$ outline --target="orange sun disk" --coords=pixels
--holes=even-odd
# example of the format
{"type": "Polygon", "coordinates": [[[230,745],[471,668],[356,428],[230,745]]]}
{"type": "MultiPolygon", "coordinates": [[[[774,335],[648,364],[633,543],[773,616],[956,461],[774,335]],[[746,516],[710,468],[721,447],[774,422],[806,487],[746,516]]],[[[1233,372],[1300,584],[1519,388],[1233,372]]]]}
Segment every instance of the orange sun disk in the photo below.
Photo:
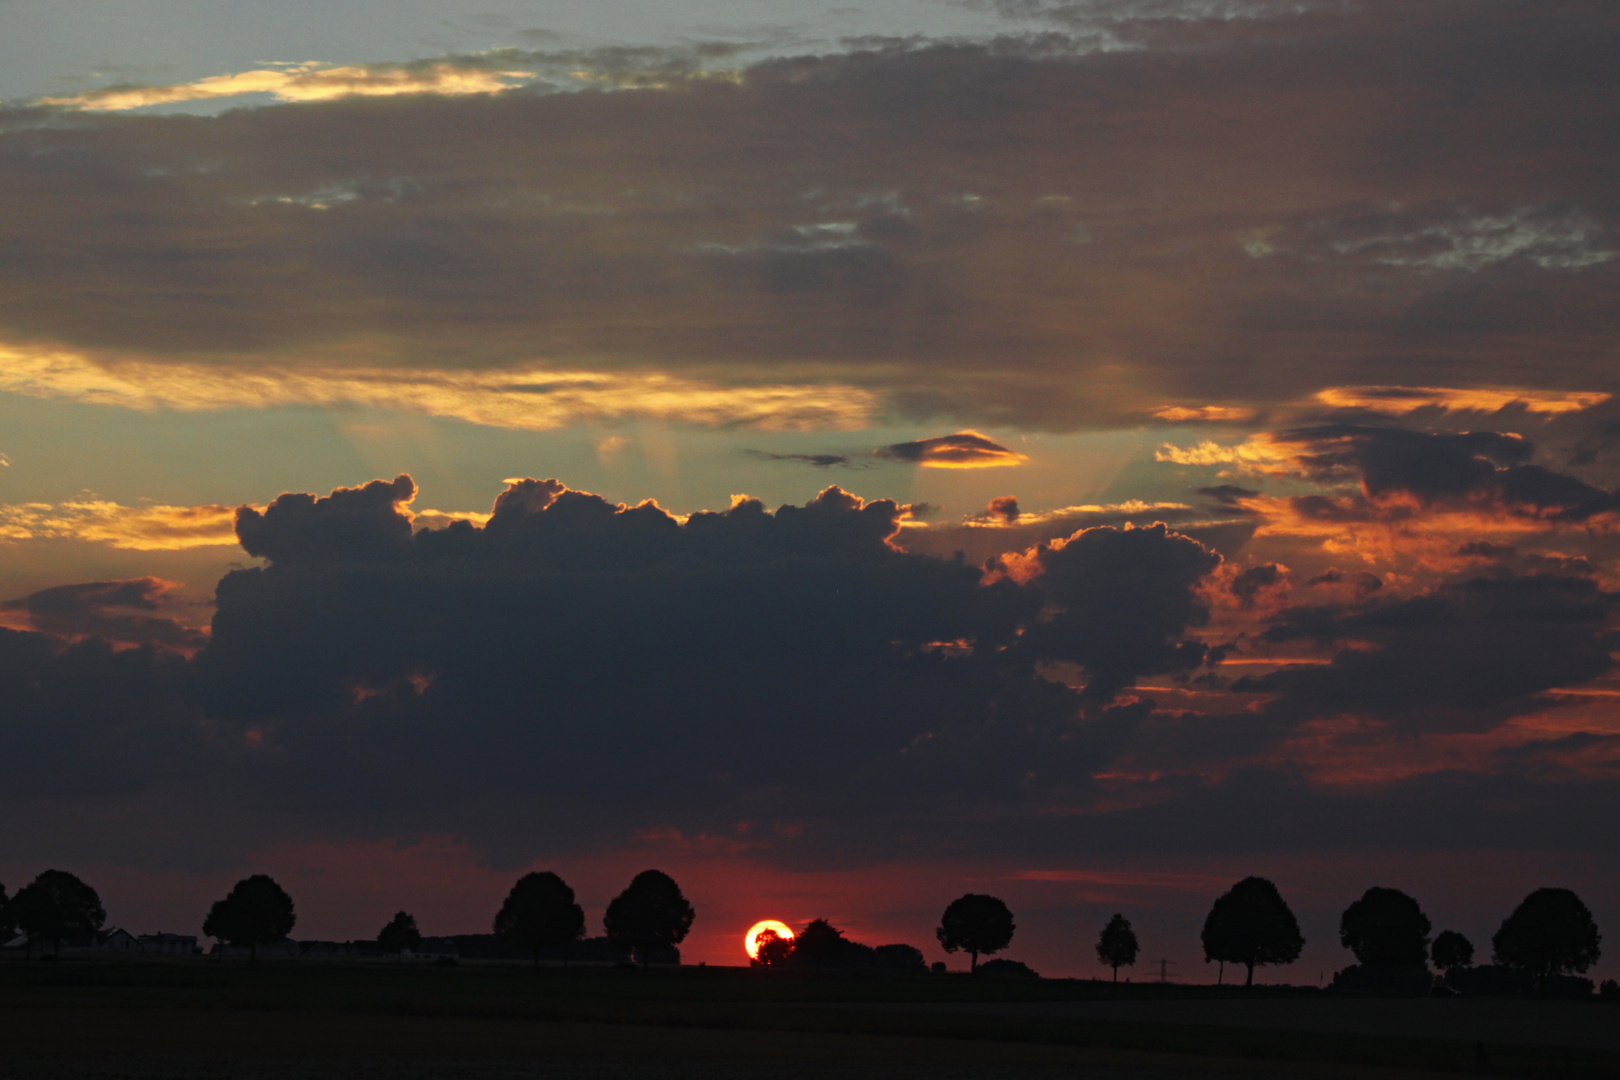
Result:
{"type": "Polygon", "coordinates": [[[790,940],[795,936],[791,928],[781,921],[768,919],[756,923],[747,931],[744,941],[745,950],[750,959],[757,959],[758,955],[759,938],[767,931],[771,931],[780,938],[790,940]]]}

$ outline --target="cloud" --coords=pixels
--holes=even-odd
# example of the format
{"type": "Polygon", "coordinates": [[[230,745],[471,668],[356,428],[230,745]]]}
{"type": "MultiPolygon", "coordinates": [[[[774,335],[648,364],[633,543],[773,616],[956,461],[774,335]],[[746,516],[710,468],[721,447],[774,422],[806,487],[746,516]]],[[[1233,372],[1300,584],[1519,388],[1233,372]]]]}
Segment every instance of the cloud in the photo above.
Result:
{"type": "Polygon", "coordinates": [[[1206,405],[1197,407],[1174,406],[1163,407],[1153,412],[1153,418],[1173,423],[1240,423],[1253,420],[1258,412],[1254,409],[1245,407],[1206,405]]]}
{"type": "Polygon", "coordinates": [[[281,102],[316,102],[351,96],[390,96],[414,94],[459,95],[497,93],[533,79],[534,71],[496,70],[444,61],[426,64],[381,64],[337,66],[311,62],[209,77],[189,83],[154,86],[117,86],[100,88],[72,96],[41,99],[40,104],[81,111],[121,111],[151,106],[264,93],[281,102]]]}
{"type": "Polygon", "coordinates": [[[749,456],[771,461],[789,461],[812,465],[819,468],[842,467],[855,467],[848,455],[831,453],[809,454],[794,453],[786,454],[772,453],[754,450],[748,450],[749,456]]]}
{"type": "Polygon", "coordinates": [[[55,398],[144,410],[210,411],[234,408],[353,405],[416,412],[495,427],[541,430],[587,422],[640,417],[711,426],[749,426],[765,430],[861,428],[870,420],[877,402],[872,394],[852,387],[805,385],[721,386],[656,373],[616,374],[526,368],[482,372],[372,368],[260,368],[248,373],[229,366],[134,361],[98,363],[83,356],[59,352],[0,348],[0,390],[33,397],[55,398]]]}
{"type": "Polygon", "coordinates": [[[168,595],[180,587],[178,583],[148,577],[130,580],[78,583],[44,589],[22,598],[0,603],[0,611],[24,612],[35,630],[61,638],[94,637],[125,645],[153,644],[195,652],[207,639],[206,633],[182,624],[174,618],[152,614],[165,605],[168,595]]]}
{"type": "Polygon", "coordinates": [[[1353,409],[1398,416],[1429,408],[1458,411],[1497,412],[1514,406],[1533,414],[1561,415],[1591,408],[1611,400],[1612,395],[1605,392],[1571,392],[1500,388],[1449,388],[1382,386],[1331,387],[1318,392],[1314,397],[1323,404],[1334,408],[1353,409]]]}
{"type": "Polygon", "coordinates": [[[1101,51],[1081,32],[968,43],[879,43],[823,56],[718,56],[499,54],[367,67],[348,84],[328,69],[272,72],[277,87],[347,95],[194,118],[28,108],[8,112],[0,136],[0,317],[11,350],[178,367],[177,385],[158,393],[155,371],[102,387],[103,372],[41,375],[40,393],[103,393],[109,401],[224,399],[243,407],[353,400],[521,427],[644,414],[712,417],[699,422],[838,426],[859,417],[1000,431],[1132,427],[1159,411],[1181,423],[1236,423],[1236,414],[1310,402],[1324,387],[1401,386],[1420,355],[1428,385],[1610,394],[1615,260],[1572,266],[1609,250],[1616,223],[1607,182],[1618,164],[1592,97],[1615,39],[1612,20],[1592,6],[1503,3],[1479,19],[1448,3],[1326,5],[1266,19],[1195,17],[1198,7],[1108,9],[1109,32],[1142,47],[1101,51]],[[349,88],[403,89],[453,72],[534,71],[550,84],[637,86],[627,92],[348,95],[349,88]],[[1421,234],[1444,225],[1466,252],[1517,251],[1468,271],[1376,261],[1434,256],[1421,234]],[[1420,238],[1337,256],[1330,245],[1386,235],[1420,238]],[[1263,117],[1213,134],[1209,114],[1263,117]]]}
{"type": "Polygon", "coordinates": [[[156,551],[236,544],[234,530],[235,508],[217,505],[185,506],[157,505],[131,507],[104,500],[90,500],[59,503],[0,504],[0,541],[63,539],[105,544],[116,548],[156,551]]]}
{"type": "Polygon", "coordinates": [[[1028,461],[1025,455],[1010,450],[975,432],[965,431],[950,435],[928,438],[882,447],[876,453],[879,457],[934,468],[978,468],[1016,466],[1028,461]]]}

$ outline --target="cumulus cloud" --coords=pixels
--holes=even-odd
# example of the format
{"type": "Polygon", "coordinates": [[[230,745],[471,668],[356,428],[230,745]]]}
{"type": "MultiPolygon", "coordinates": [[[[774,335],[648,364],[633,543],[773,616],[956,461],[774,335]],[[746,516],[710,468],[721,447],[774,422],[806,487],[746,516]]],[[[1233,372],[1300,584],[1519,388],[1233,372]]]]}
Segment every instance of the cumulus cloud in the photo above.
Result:
{"type": "Polygon", "coordinates": [[[935,468],[983,468],[1021,465],[1028,460],[1026,456],[1011,450],[976,432],[965,431],[950,435],[928,438],[882,447],[875,453],[881,458],[935,468]]]}

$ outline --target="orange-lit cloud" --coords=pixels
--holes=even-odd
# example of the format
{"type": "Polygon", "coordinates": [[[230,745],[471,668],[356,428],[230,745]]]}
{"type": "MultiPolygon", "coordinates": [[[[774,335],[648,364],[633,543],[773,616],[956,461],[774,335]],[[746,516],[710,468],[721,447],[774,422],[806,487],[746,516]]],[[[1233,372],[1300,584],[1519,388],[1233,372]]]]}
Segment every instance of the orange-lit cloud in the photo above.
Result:
{"type": "Polygon", "coordinates": [[[495,71],[469,64],[443,61],[425,65],[388,64],[333,66],[309,62],[209,77],[187,83],[143,87],[121,86],[98,89],[72,96],[42,99],[42,104],[83,111],[123,111],[142,107],[264,93],[284,102],[314,102],[350,96],[391,96],[409,94],[461,95],[500,92],[533,78],[535,72],[514,70],[495,71]]]}
{"type": "Polygon", "coordinates": [[[1192,447],[1179,447],[1168,443],[1162,444],[1155,454],[1156,461],[1198,466],[1231,465],[1241,472],[1279,476],[1292,474],[1298,450],[1289,444],[1278,440],[1269,434],[1262,433],[1250,436],[1241,443],[1224,445],[1208,440],[1202,440],[1192,447]]]}
{"type": "MultiPolygon", "coordinates": [[[[100,363],[77,353],[0,347],[0,391],[145,410],[207,411],[234,408],[349,405],[423,413],[501,428],[543,430],[585,422],[640,417],[712,426],[749,426],[765,430],[852,429],[866,425],[877,409],[877,396],[868,390],[836,385],[781,385],[725,386],[666,374],[557,371],[536,367],[482,371],[370,368],[260,367],[249,370],[225,366],[156,363],[146,360],[100,363]]],[[[997,447],[1002,456],[1023,459],[997,447]]]]}
{"type": "Polygon", "coordinates": [[[86,500],[60,503],[31,503],[0,505],[0,541],[52,539],[76,540],[135,550],[178,550],[198,547],[235,544],[234,523],[235,508],[221,505],[183,506],[159,505],[131,507],[104,500],[86,500]]]}
{"type": "Polygon", "coordinates": [[[1258,414],[1256,409],[1243,407],[1207,405],[1198,407],[1169,406],[1156,410],[1152,415],[1157,419],[1175,423],[1220,422],[1241,422],[1253,419],[1258,414]]]}
{"type": "Polygon", "coordinates": [[[1555,415],[1581,411],[1608,402],[1612,395],[1604,392],[1566,392],[1505,388],[1452,388],[1384,386],[1361,386],[1357,387],[1330,387],[1314,395],[1320,403],[1336,408],[1351,408],[1393,415],[1402,415],[1424,408],[1438,408],[1453,411],[1495,412],[1511,406],[1519,406],[1528,412],[1555,415]]]}
{"type": "Polygon", "coordinates": [[[949,435],[922,439],[881,448],[876,452],[879,457],[935,468],[979,468],[1017,466],[1028,460],[1026,456],[1000,445],[982,434],[970,430],[949,435]]]}

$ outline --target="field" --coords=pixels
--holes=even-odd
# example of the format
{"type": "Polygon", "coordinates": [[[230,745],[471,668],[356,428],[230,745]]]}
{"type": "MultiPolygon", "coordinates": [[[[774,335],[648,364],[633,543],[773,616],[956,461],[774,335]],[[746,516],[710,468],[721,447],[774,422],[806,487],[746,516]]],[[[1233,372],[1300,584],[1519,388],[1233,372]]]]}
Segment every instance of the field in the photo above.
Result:
{"type": "Polygon", "coordinates": [[[69,960],[58,963],[0,962],[0,1076],[74,1078],[366,1077],[372,1080],[511,1077],[656,1078],[906,1078],[1195,1077],[1392,1076],[1448,1073],[1519,1076],[1620,1076],[1620,1009],[1608,1003],[1474,999],[1356,999],[1313,991],[1104,984],[1080,981],[994,982],[959,976],[906,978],[815,977],[726,968],[639,971],[596,968],[541,969],[470,963],[448,968],[396,963],[69,960]]]}

